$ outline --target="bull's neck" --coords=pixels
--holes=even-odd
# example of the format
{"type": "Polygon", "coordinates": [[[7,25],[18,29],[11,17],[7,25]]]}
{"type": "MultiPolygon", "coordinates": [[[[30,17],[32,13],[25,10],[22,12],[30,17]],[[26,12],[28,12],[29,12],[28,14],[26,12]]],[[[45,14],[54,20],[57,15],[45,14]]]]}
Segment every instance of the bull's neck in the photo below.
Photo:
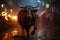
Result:
{"type": "Polygon", "coordinates": [[[31,16],[31,9],[29,8],[26,8],[26,9],[29,13],[30,18],[31,16]]]}

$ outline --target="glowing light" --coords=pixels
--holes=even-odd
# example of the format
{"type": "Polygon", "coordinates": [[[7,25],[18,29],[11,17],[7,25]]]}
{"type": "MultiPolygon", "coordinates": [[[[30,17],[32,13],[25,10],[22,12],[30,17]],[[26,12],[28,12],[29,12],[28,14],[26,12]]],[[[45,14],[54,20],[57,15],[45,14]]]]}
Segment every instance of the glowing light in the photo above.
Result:
{"type": "Polygon", "coordinates": [[[11,17],[10,13],[9,15],[8,13],[8,17],[11,17]]]}
{"type": "Polygon", "coordinates": [[[8,37],[8,33],[6,33],[5,36],[6,40],[8,37]]]}
{"type": "Polygon", "coordinates": [[[18,32],[15,28],[12,32],[13,37],[15,35],[17,35],[17,31],[18,32]]]}
{"type": "Polygon", "coordinates": [[[4,4],[1,4],[1,7],[4,8],[4,4]]]}
{"type": "Polygon", "coordinates": [[[8,13],[3,11],[1,14],[3,15],[1,16],[6,16],[7,14],[8,13]]]}
{"type": "Polygon", "coordinates": [[[5,19],[8,20],[7,16],[5,16],[5,19]]]}
{"type": "Polygon", "coordinates": [[[12,16],[13,21],[14,20],[17,20],[17,16],[12,16]]]}
{"type": "Polygon", "coordinates": [[[7,9],[5,9],[5,12],[7,12],[7,9]]]}
{"type": "Polygon", "coordinates": [[[4,11],[1,13],[3,17],[4,15],[5,17],[5,19],[8,20],[7,14],[8,13],[4,11]]]}
{"type": "Polygon", "coordinates": [[[48,4],[46,4],[46,8],[49,8],[50,5],[48,4]]]}
{"type": "Polygon", "coordinates": [[[11,14],[13,10],[11,8],[10,10],[11,14]]]}
{"type": "Polygon", "coordinates": [[[44,11],[40,13],[39,17],[41,17],[46,11],[45,9],[44,11]]]}
{"type": "Polygon", "coordinates": [[[37,2],[40,2],[40,0],[37,0],[37,2]]]}

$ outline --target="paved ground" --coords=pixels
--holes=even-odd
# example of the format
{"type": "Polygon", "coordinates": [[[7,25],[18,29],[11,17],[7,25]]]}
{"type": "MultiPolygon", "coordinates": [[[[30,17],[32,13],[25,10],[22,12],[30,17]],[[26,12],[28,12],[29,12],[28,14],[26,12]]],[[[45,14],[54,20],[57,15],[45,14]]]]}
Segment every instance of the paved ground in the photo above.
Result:
{"type": "MultiPolygon", "coordinates": [[[[20,37],[16,37],[16,39],[15,40],[28,40],[29,39],[29,40],[42,40],[42,39],[45,39],[45,37],[42,36],[44,35],[46,29],[45,28],[46,27],[46,23],[45,22],[44,16],[41,17],[37,17],[37,29],[35,34],[34,37],[28,38],[28,37],[24,37],[24,38],[22,37],[21,39],[20,37]]],[[[13,30],[17,30],[19,32],[17,33],[18,35],[22,36],[22,29],[21,29],[21,26],[18,23],[17,21],[12,21],[13,24],[15,25],[13,25],[14,28],[9,30],[9,31],[6,32],[7,33],[10,34],[7,36],[10,37],[7,39],[6,40],[14,40],[12,37],[12,35],[11,33],[13,30]]],[[[32,31],[33,27],[30,29],[30,33],[32,31]]],[[[25,31],[25,35],[26,35],[26,31],[25,31]]],[[[5,40],[5,39],[4,40],[5,40]]]]}

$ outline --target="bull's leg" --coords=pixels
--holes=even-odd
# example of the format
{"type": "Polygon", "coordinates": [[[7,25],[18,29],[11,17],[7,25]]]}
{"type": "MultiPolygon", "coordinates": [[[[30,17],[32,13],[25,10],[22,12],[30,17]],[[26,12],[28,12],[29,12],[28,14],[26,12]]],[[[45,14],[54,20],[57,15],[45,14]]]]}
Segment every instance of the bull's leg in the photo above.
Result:
{"type": "Polygon", "coordinates": [[[36,23],[34,26],[34,29],[31,33],[32,36],[35,34],[36,28],[37,30],[36,23]]]}
{"type": "Polygon", "coordinates": [[[27,36],[29,37],[29,29],[27,32],[27,36]]]}
{"type": "Polygon", "coordinates": [[[24,35],[24,28],[22,28],[22,35],[24,38],[25,33],[24,35]]]}
{"type": "Polygon", "coordinates": [[[26,29],[27,35],[28,38],[29,36],[29,29],[26,29]]]}

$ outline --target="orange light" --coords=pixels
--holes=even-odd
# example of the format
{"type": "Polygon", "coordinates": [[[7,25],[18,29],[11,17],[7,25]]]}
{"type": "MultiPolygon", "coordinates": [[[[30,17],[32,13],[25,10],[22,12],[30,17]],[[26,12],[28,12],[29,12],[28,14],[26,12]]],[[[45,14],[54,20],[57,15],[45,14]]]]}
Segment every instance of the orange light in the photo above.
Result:
{"type": "Polygon", "coordinates": [[[5,16],[5,19],[8,20],[7,16],[5,16]]]}
{"type": "Polygon", "coordinates": [[[12,16],[13,21],[14,20],[17,20],[17,16],[12,16]]]}
{"type": "Polygon", "coordinates": [[[11,14],[13,11],[11,8],[10,10],[11,14]]]}
{"type": "Polygon", "coordinates": [[[11,17],[10,13],[9,15],[8,13],[8,17],[11,17]]]}
{"type": "Polygon", "coordinates": [[[5,36],[6,40],[8,37],[8,33],[6,33],[5,36]]]}
{"type": "Polygon", "coordinates": [[[8,13],[3,11],[1,14],[3,15],[1,16],[6,16],[7,14],[8,13]]]}
{"type": "Polygon", "coordinates": [[[5,19],[8,20],[7,16],[7,12],[3,11],[1,14],[3,15],[1,16],[5,16],[5,19]]]}
{"type": "Polygon", "coordinates": [[[18,32],[15,28],[12,32],[13,37],[15,35],[17,35],[17,31],[18,32]]]}

